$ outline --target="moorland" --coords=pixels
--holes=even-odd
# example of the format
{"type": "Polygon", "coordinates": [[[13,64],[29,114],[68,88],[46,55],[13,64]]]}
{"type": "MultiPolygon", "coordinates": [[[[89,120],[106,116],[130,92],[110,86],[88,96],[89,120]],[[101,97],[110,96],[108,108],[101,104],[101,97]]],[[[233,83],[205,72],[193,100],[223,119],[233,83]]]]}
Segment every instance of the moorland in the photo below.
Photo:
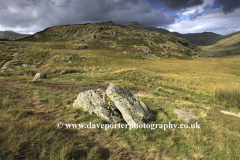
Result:
{"type": "Polygon", "coordinates": [[[0,41],[0,60],[1,66],[5,65],[7,69],[1,70],[0,77],[1,90],[0,95],[0,159],[240,159],[240,124],[239,117],[222,113],[221,111],[228,111],[239,115],[240,109],[240,55],[226,56],[217,57],[224,49],[218,47],[226,43],[221,41],[209,48],[197,47],[187,40],[170,34],[163,34],[156,31],[138,30],[108,22],[93,24],[69,25],[50,27],[29,37],[13,41],[0,41]],[[88,129],[58,129],[55,125],[59,122],[69,124],[89,124],[87,123],[103,124],[107,123],[96,115],[92,115],[80,109],[73,108],[73,102],[80,92],[100,88],[106,89],[110,82],[117,86],[124,87],[142,99],[156,117],[156,121],[147,122],[151,124],[186,124],[173,112],[174,108],[181,109],[196,115],[198,119],[191,120],[188,124],[199,123],[201,129],[179,129],[175,130],[169,129],[165,130],[159,129],[152,130],[148,129],[88,129]],[[46,73],[48,79],[41,79],[37,81],[32,81],[35,73],[46,73]],[[219,50],[214,50],[217,45],[219,50]]]}

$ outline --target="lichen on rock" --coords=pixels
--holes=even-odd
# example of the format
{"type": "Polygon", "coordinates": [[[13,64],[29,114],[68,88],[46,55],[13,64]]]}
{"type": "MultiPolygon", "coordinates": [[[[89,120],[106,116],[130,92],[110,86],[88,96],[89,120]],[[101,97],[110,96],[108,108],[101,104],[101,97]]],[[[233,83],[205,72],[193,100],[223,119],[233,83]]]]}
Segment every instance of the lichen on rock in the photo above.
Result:
{"type": "Polygon", "coordinates": [[[135,96],[131,93],[125,88],[123,88],[121,92],[116,86],[114,86],[111,82],[109,86],[106,91],[106,92],[102,89],[100,88],[96,90],[89,90],[85,92],[79,93],[79,94],[77,98],[73,103],[73,107],[77,108],[81,108],[85,111],[89,112],[90,114],[94,114],[93,113],[107,121],[111,123],[118,123],[122,121],[123,119],[130,125],[139,124],[144,123],[151,120],[155,120],[155,116],[151,113],[149,109],[146,105],[139,97],[135,96]]]}
{"type": "Polygon", "coordinates": [[[91,114],[95,113],[98,116],[111,123],[118,123],[121,121],[120,117],[115,116],[112,111],[108,108],[107,103],[106,95],[103,89],[99,88],[100,89],[93,90],[89,90],[85,92],[80,93],[75,101],[74,100],[73,107],[77,108],[81,108],[85,111],[89,112],[91,114]]]}

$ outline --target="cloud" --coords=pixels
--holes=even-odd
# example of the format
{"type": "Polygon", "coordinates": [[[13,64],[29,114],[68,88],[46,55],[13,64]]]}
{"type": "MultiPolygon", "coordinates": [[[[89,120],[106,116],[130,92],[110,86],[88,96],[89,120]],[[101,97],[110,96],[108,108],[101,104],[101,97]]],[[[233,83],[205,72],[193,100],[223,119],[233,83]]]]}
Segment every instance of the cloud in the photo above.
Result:
{"type": "Polygon", "coordinates": [[[204,12],[206,7],[208,6],[212,6],[213,5],[215,0],[204,0],[202,4],[197,6],[193,6],[188,8],[182,12],[182,15],[189,16],[193,16],[199,13],[200,13],[204,12]]]}
{"type": "Polygon", "coordinates": [[[154,3],[162,3],[164,6],[165,7],[168,9],[174,10],[178,10],[185,9],[190,7],[197,6],[203,4],[203,0],[154,0],[154,3]]]}
{"type": "Polygon", "coordinates": [[[206,13],[201,15],[197,17],[193,20],[189,19],[186,19],[170,25],[166,28],[173,32],[174,31],[185,34],[188,33],[200,33],[205,31],[217,33],[223,35],[224,35],[240,30],[240,23],[239,18],[240,12],[240,8],[235,10],[235,11],[228,14],[226,14],[222,12],[222,8],[213,9],[209,8],[207,10],[206,8],[206,13]]]}
{"type": "Polygon", "coordinates": [[[164,27],[181,33],[209,31],[215,31],[221,34],[228,33],[237,29],[237,26],[240,26],[237,17],[239,18],[239,14],[240,0],[159,0],[0,0],[0,30],[11,30],[22,33],[38,32],[48,27],[60,25],[73,24],[93,23],[109,21],[110,20],[118,24],[125,24],[131,22],[137,22],[144,26],[153,27],[164,27]],[[217,9],[213,9],[213,5],[218,5],[217,9]]]}
{"type": "Polygon", "coordinates": [[[23,30],[19,32],[24,32],[28,30],[32,32],[36,32],[52,26],[70,24],[75,24],[92,23],[109,21],[110,20],[118,24],[124,24],[135,21],[139,22],[141,25],[154,27],[167,25],[172,24],[177,16],[168,16],[162,11],[155,9],[145,0],[77,0],[10,0],[0,0],[1,5],[0,8],[0,24],[1,28],[5,28],[9,30],[13,30],[16,28],[23,30]]]}
{"type": "Polygon", "coordinates": [[[223,8],[222,8],[224,13],[226,13],[224,14],[230,13],[239,8],[240,6],[240,1],[238,0],[216,0],[215,3],[215,4],[219,4],[223,6],[223,8]]]}

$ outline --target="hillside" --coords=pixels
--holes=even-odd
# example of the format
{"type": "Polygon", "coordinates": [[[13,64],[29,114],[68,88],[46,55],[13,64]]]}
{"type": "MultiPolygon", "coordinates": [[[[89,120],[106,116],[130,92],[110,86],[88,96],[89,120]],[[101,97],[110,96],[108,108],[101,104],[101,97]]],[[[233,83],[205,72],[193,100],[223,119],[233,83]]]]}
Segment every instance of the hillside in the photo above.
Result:
{"type": "Polygon", "coordinates": [[[197,46],[206,46],[210,45],[215,44],[219,37],[221,37],[221,35],[215,33],[209,32],[197,33],[185,34],[181,34],[177,32],[171,32],[167,30],[162,28],[148,27],[144,27],[139,24],[140,23],[134,22],[132,22],[124,25],[128,28],[140,30],[145,30],[156,31],[165,34],[170,34],[174,35],[178,37],[184,38],[191,42],[193,44],[197,46]]]}
{"type": "Polygon", "coordinates": [[[224,56],[235,55],[239,55],[240,53],[240,31],[238,31],[230,34],[219,37],[217,42],[213,45],[207,46],[203,46],[199,47],[206,51],[211,53],[215,56],[224,56]]]}
{"type": "Polygon", "coordinates": [[[57,26],[48,28],[29,37],[23,39],[20,41],[45,42],[52,42],[71,41],[74,47],[79,47],[79,45],[86,45],[86,49],[97,49],[110,50],[132,52],[134,52],[130,50],[135,50],[136,54],[138,52],[141,54],[140,57],[148,55],[154,55],[158,57],[166,57],[173,56],[182,59],[187,59],[194,55],[202,56],[208,54],[186,40],[182,38],[171,35],[167,35],[157,32],[145,30],[140,30],[130,29],[125,26],[115,24],[109,20],[109,22],[105,22],[93,24],[73,25],[57,26]]]}
{"type": "Polygon", "coordinates": [[[22,37],[20,38],[30,36],[29,34],[22,34],[11,31],[0,31],[0,39],[14,39],[19,38],[22,37]]]}
{"type": "MultiPolygon", "coordinates": [[[[104,23],[51,27],[28,38],[16,41],[0,41],[0,129],[1,133],[0,140],[0,159],[8,160],[17,159],[62,159],[66,160],[91,159],[103,160],[108,159],[155,159],[159,160],[166,159],[199,159],[204,160],[215,159],[219,160],[232,159],[240,159],[239,151],[240,145],[239,137],[240,133],[240,69],[240,56],[226,57],[190,57],[195,53],[199,55],[201,51],[187,40],[171,35],[166,35],[156,32],[145,30],[134,30],[109,22],[104,23]],[[131,128],[126,121],[120,122],[122,128],[116,127],[96,114],[87,112],[82,108],[75,108],[73,104],[78,97],[83,97],[80,93],[92,90],[99,93],[96,89],[101,88],[105,91],[111,83],[118,87],[122,93],[127,89],[130,93],[125,97],[132,101],[126,101],[119,95],[111,94],[128,105],[139,104],[137,99],[141,99],[156,119],[142,124],[137,128],[131,128]],[[183,119],[189,116],[189,112],[198,117],[187,122],[183,119]],[[180,116],[176,113],[176,109],[188,114],[180,116]],[[174,47],[178,47],[183,53],[175,51],[174,47]],[[163,56],[168,52],[172,56],[163,56]],[[40,75],[40,79],[36,79],[35,75],[40,75]],[[187,49],[189,54],[184,53],[187,49]]],[[[116,105],[106,97],[105,109],[116,105]]],[[[88,104],[102,104],[86,100],[88,104]]]]}

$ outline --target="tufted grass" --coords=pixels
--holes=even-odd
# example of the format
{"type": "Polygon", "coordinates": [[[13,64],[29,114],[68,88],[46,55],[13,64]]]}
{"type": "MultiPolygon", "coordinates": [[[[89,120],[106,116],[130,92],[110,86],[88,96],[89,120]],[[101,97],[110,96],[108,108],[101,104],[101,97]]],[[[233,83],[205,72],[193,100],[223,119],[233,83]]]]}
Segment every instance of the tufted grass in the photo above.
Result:
{"type": "Polygon", "coordinates": [[[44,63],[35,68],[18,66],[14,66],[16,73],[9,72],[1,73],[0,78],[1,91],[0,96],[0,159],[7,159],[239,159],[240,144],[239,140],[240,132],[239,118],[222,114],[220,110],[234,110],[237,114],[240,110],[238,107],[239,87],[240,82],[239,61],[231,61],[227,60],[202,58],[190,60],[180,60],[175,58],[165,59],[143,59],[124,51],[117,52],[110,50],[100,50],[96,49],[76,50],[75,44],[59,42],[11,42],[22,47],[15,59],[19,59],[26,63],[39,60],[34,58],[35,54],[48,53],[48,56],[41,59],[44,63]],[[175,130],[169,129],[157,129],[153,130],[147,129],[77,129],[58,129],[55,125],[59,122],[70,124],[87,124],[91,122],[95,124],[104,124],[107,123],[95,115],[91,115],[79,109],[73,108],[72,104],[79,93],[87,90],[107,87],[110,82],[119,87],[125,87],[133,93],[138,95],[149,107],[151,111],[156,117],[156,121],[147,124],[166,124],[171,123],[184,124],[173,111],[174,108],[183,109],[198,116],[199,120],[191,120],[189,124],[199,122],[201,129],[179,129],[175,130]],[[70,55],[86,56],[90,60],[75,59],[72,64],[60,61],[70,55]],[[34,83],[30,83],[36,72],[47,72],[47,78],[34,83]],[[59,74],[65,69],[65,74],[59,74]]]}

